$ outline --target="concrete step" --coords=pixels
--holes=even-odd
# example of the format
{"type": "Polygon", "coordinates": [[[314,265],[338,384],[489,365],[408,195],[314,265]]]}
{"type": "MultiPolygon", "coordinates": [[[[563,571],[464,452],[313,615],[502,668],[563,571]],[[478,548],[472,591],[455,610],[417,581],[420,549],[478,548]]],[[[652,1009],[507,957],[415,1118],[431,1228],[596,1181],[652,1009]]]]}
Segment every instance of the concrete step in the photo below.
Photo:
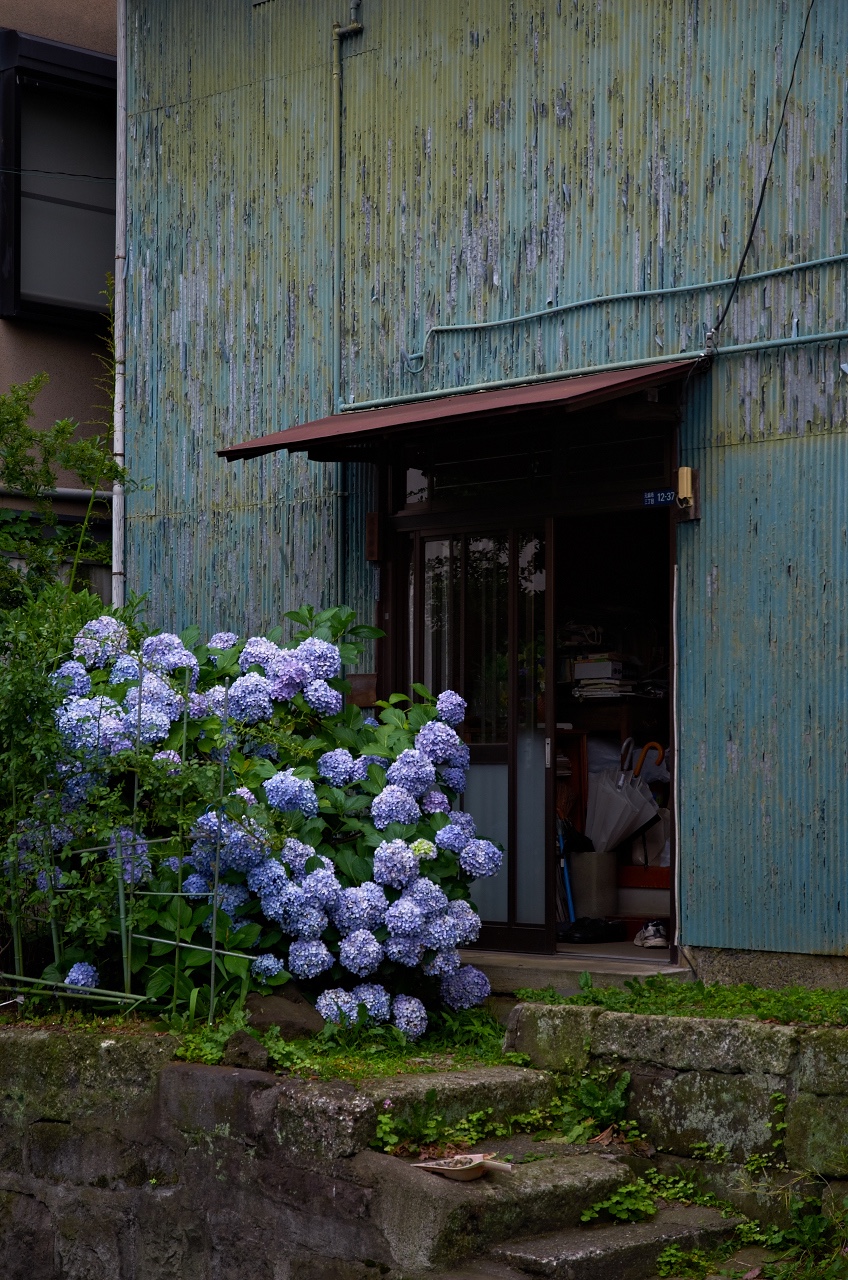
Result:
{"type": "Polygon", "coordinates": [[[560,1230],[531,1239],[525,1239],[497,1246],[490,1251],[493,1261],[523,1275],[544,1276],[556,1280],[646,1280],[655,1272],[658,1256],[667,1245],[675,1243],[685,1250],[714,1247],[731,1236],[737,1220],[723,1218],[717,1210],[691,1206],[673,1206],[659,1211],[653,1219],[640,1223],[560,1230]]]}
{"type": "Polygon", "coordinates": [[[473,1113],[491,1110],[491,1120],[499,1120],[545,1107],[555,1096],[557,1085],[555,1077],[548,1072],[525,1067],[479,1067],[453,1071],[426,1072],[418,1075],[382,1077],[362,1081],[356,1086],[357,1094],[366,1096],[378,1113],[390,1109],[394,1118],[403,1119],[431,1108],[449,1125],[473,1113]],[[435,1099],[427,1100],[430,1093],[435,1093],[435,1099]]]}
{"type": "MultiPolygon", "coordinates": [[[[634,1176],[625,1166],[599,1155],[563,1154],[555,1148],[542,1159],[513,1165],[513,1173],[490,1173],[476,1181],[462,1183],[424,1172],[408,1161],[371,1151],[359,1153],[352,1162],[358,1181],[372,1189],[370,1214],[385,1236],[393,1256],[403,1260],[411,1275],[483,1255],[494,1245],[512,1238],[532,1235],[556,1228],[577,1227],[582,1211],[634,1176]]],[[[501,1154],[521,1149],[516,1139],[501,1139],[501,1154]]],[[[498,1144],[481,1144],[476,1149],[494,1151],[498,1144]]],[[[506,1270],[513,1264],[503,1259],[506,1270]]]]}
{"type": "Polygon", "coordinates": [[[595,955],[560,952],[556,954],[526,954],[463,948],[463,961],[481,969],[488,977],[494,996],[512,996],[518,988],[544,989],[551,986],[559,995],[578,995],[580,974],[588,971],[595,987],[623,987],[626,982],[634,977],[643,978],[659,973],[676,981],[689,982],[695,980],[692,971],[687,965],[673,965],[646,952],[644,959],[603,955],[603,947],[598,947],[595,955]]]}

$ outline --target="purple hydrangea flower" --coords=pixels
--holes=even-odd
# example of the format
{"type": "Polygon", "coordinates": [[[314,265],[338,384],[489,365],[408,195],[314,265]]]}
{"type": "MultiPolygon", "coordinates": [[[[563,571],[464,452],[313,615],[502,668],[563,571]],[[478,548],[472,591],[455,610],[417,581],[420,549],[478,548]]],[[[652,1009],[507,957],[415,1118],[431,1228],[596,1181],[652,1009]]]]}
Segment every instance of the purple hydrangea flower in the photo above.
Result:
{"type": "Polygon", "coordinates": [[[127,739],[138,740],[141,744],[150,745],[160,742],[168,736],[171,726],[171,721],[165,712],[143,701],[139,709],[134,709],[124,715],[121,726],[121,735],[127,739]]]}
{"type": "Polygon", "coordinates": [[[470,764],[470,749],[466,743],[460,741],[459,744],[446,762],[448,767],[466,770],[470,764]]]}
{"type": "Polygon", "coordinates": [[[421,799],[419,803],[423,813],[426,815],[431,815],[438,812],[449,813],[451,809],[450,802],[442,792],[437,789],[434,789],[427,792],[421,799]]]}
{"type": "Polygon", "coordinates": [[[372,764],[384,769],[388,767],[389,761],[382,757],[371,754],[366,754],[354,761],[354,767],[351,776],[351,781],[363,781],[369,778],[368,770],[372,764]]]}
{"type": "Polygon", "coordinates": [[[421,932],[422,939],[427,947],[439,951],[452,949],[457,945],[458,937],[458,930],[457,923],[451,914],[446,911],[441,913],[428,916],[421,932]]]}
{"type": "Polygon", "coordinates": [[[247,874],[247,883],[251,891],[258,894],[276,892],[291,882],[284,866],[272,856],[251,869],[247,874]]]}
{"type": "Polygon", "coordinates": [[[436,711],[439,719],[449,725],[454,726],[461,723],[465,717],[467,706],[466,701],[459,695],[451,690],[446,690],[439,695],[436,701],[436,711]]]}
{"type": "Polygon", "coordinates": [[[439,830],[435,836],[436,845],[441,849],[445,849],[459,855],[472,838],[460,826],[450,823],[449,825],[439,830]]]}
{"type": "Polygon", "coordinates": [[[171,766],[166,770],[170,774],[174,774],[178,773],[182,762],[179,753],[173,750],[164,750],[153,754],[152,760],[157,762],[171,766]]]}
{"type": "Polygon", "coordinates": [[[270,886],[261,892],[260,897],[261,908],[266,918],[279,924],[285,932],[296,935],[298,931],[298,919],[307,906],[302,888],[290,882],[282,882],[270,886]]]}
{"type": "Polygon", "coordinates": [[[141,698],[142,705],[155,709],[166,715],[173,722],[182,714],[184,703],[183,697],[176,693],[167,681],[154,672],[144,672],[140,685],[131,687],[125,695],[123,705],[128,713],[135,711],[141,698]]]}
{"type": "Polygon", "coordinates": [[[456,1010],[470,1008],[483,1002],[491,991],[490,983],[484,974],[473,966],[466,965],[461,967],[457,972],[443,979],[441,986],[442,999],[449,1007],[456,1010]]]}
{"type": "Polygon", "coordinates": [[[247,672],[248,668],[254,665],[258,665],[263,668],[267,677],[272,667],[283,651],[271,641],[263,637],[251,637],[245,643],[239,658],[239,665],[242,672],[247,672]]]}
{"type": "Polygon", "coordinates": [[[340,946],[339,957],[341,964],[351,972],[359,976],[366,976],[372,973],[378,968],[384,957],[384,950],[372,933],[364,928],[354,931],[343,938],[340,946]]]}
{"type": "Polygon", "coordinates": [[[140,666],[137,654],[126,653],[121,655],[114,664],[111,670],[109,678],[111,684],[119,684],[127,681],[139,679],[140,666]]]}
{"type": "Polygon", "coordinates": [[[80,988],[97,988],[99,981],[97,969],[92,965],[85,962],[77,962],[70,969],[65,980],[65,985],[80,988]]]}
{"type": "Polygon", "coordinates": [[[417,879],[407,888],[405,896],[415,903],[425,915],[429,915],[447,910],[449,905],[447,897],[443,890],[431,880],[422,876],[417,879]]]}
{"type": "Polygon", "coordinates": [[[332,909],[337,901],[342,890],[342,886],[331,870],[323,868],[319,868],[306,875],[302,881],[302,888],[307,899],[311,905],[316,905],[322,908],[332,909]]]}
{"type": "Polygon", "coordinates": [[[186,877],[183,882],[182,889],[183,893],[190,898],[201,898],[207,896],[210,892],[211,887],[209,881],[203,876],[195,872],[186,877]]]}
{"type": "Polygon", "coordinates": [[[211,649],[226,650],[238,643],[238,638],[237,634],[230,631],[215,632],[207,642],[207,647],[211,649]]]}
{"type": "Polygon", "coordinates": [[[273,700],[288,701],[304,689],[311,679],[309,671],[294,655],[291,651],[281,651],[278,657],[269,662],[267,669],[269,691],[273,700]]]}
{"type": "Polygon", "coordinates": [[[55,712],[56,725],[70,750],[91,753],[100,750],[107,750],[110,738],[123,732],[122,726],[123,712],[116,702],[105,696],[85,698],[70,695],[55,712]]]}
{"type": "Polygon", "coordinates": [[[385,949],[387,958],[396,963],[412,968],[419,964],[424,950],[424,945],[420,937],[400,937],[390,936],[385,943],[385,949]]]}
{"type": "MultiPolygon", "coordinates": [[[[236,924],[236,911],[249,900],[249,892],[244,886],[225,884],[218,887],[218,916],[225,916],[232,925],[236,924]]],[[[213,919],[212,912],[206,919],[203,926],[207,931],[211,931],[213,919]]],[[[209,894],[209,905],[213,904],[214,894],[209,894]]]]}
{"type": "Polygon", "coordinates": [[[263,784],[270,805],[282,812],[300,811],[308,817],[315,817],[318,812],[318,802],[312,781],[296,778],[293,771],[289,769],[277,773],[263,784]]]}
{"type": "Polygon", "coordinates": [[[328,916],[324,911],[311,905],[305,905],[292,915],[292,926],[290,930],[298,938],[304,940],[318,940],[328,926],[328,916]]]}
{"type": "Polygon", "coordinates": [[[191,719],[200,719],[204,718],[210,714],[210,706],[208,696],[204,694],[193,692],[189,694],[189,715],[191,719]]]}
{"type": "Polygon", "coordinates": [[[411,794],[398,786],[388,785],[373,801],[371,807],[371,816],[375,826],[381,830],[393,822],[411,825],[417,823],[421,816],[419,807],[411,794]]]}
{"type": "Polygon", "coordinates": [[[231,794],[240,798],[248,805],[256,805],[256,798],[251,790],[246,785],[235,789],[231,794]]]}
{"type": "Polygon", "coordinates": [[[416,879],[419,873],[418,860],[402,839],[389,842],[383,841],[375,851],[373,877],[377,883],[387,885],[397,889],[402,889],[416,879]]]}
{"type": "Polygon", "coordinates": [[[114,860],[118,859],[119,845],[123,879],[128,884],[138,884],[150,873],[151,869],[147,843],[141,836],[134,833],[131,828],[122,826],[112,833],[108,847],[109,857],[114,860]]]}
{"type": "Polygon", "coordinates": [[[463,744],[455,730],[437,720],[427,722],[419,731],[414,738],[416,748],[430,760],[434,763],[446,763],[451,757],[463,744]]]}
{"type": "Polygon", "coordinates": [[[349,751],[343,748],[339,748],[321,755],[317,762],[317,768],[320,776],[326,779],[335,787],[342,787],[351,780],[354,768],[354,761],[349,751]]]}
{"type": "Polygon", "coordinates": [[[379,727],[379,722],[372,716],[367,716],[363,718],[363,725],[371,727],[379,727]]]}
{"type": "Polygon", "coordinates": [[[316,977],[332,967],[334,962],[333,957],[324,943],[318,940],[310,941],[296,941],[292,943],[289,951],[288,968],[295,976],[307,979],[316,977]]]}
{"type": "Polygon", "coordinates": [[[496,875],[500,869],[503,857],[502,852],[492,843],[488,841],[475,839],[468,843],[462,851],[459,858],[460,865],[465,872],[475,878],[490,877],[496,875]]]}
{"type": "Polygon", "coordinates": [[[482,923],[481,918],[468,902],[461,899],[451,901],[447,908],[448,914],[453,918],[457,932],[457,945],[462,945],[475,941],[479,935],[482,923]]]}
{"type": "Polygon", "coordinates": [[[285,971],[285,963],[269,952],[256,958],[251,965],[251,972],[262,981],[275,977],[285,971]]]}
{"type": "Polygon", "coordinates": [[[397,901],[389,906],[385,914],[385,923],[391,935],[402,936],[414,936],[419,934],[424,924],[424,915],[421,909],[414,901],[402,895],[397,901]]]}
{"type": "Polygon", "coordinates": [[[220,869],[247,872],[260,865],[267,859],[269,852],[266,832],[256,821],[248,817],[236,820],[211,810],[197,819],[192,830],[192,858],[198,869],[211,870],[217,855],[220,859],[220,869]]]}
{"type": "Polygon", "coordinates": [[[453,948],[436,952],[432,960],[424,964],[423,971],[427,976],[436,977],[445,977],[459,970],[461,963],[460,953],[453,948]]]}
{"type": "Polygon", "coordinates": [[[357,1022],[358,1012],[358,1001],[352,994],[341,988],[326,989],[319,995],[316,1001],[316,1009],[325,1021],[343,1025],[352,1025],[357,1022]]]}
{"type": "Polygon", "coordinates": [[[418,998],[400,995],[394,998],[392,1006],[394,1025],[411,1040],[415,1040],[421,1037],[427,1029],[427,1017],[425,1007],[418,998]]]}
{"type": "Polygon", "coordinates": [[[391,1008],[390,996],[383,986],[373,983],[365,983],[356,985],[351,993],[358,1005],[364,1004],[370,1020],[377,1023],[387,1022],[390,1016],[391,1008]]]}
{"type": "Polygon", "coordinates": [[[65,880],[65,876],[61,868],[55,867],[49,875],[44,869],[38,872],[36,878],[36,884],[38,889],[42,892],[47,892],[49,886],[55,889],[61,888],[65,880]]]}
{"type": "Polygon", "coordinates": [[[463,794],[466,784],[466,777],[465,772],[462,768],[446,767],[440,770],[442,780],[445,785],[449,787],[458,794],[463,794]]]}
{"type": "Polygon", "coordinates": [[[420,796],[429,791],[435,784],[435,768],[431,761],[422,753],[416,750],[408,749],[403,751],[387,771],[387,782],[391,785],[398,786],[413,796],[420,796]]]}
{"type": "Polygon", "coordinates": [[[270,718],[273,709],[267,680],[262,676],[254,672],[250,672],[235,680],[229,690],[229,714],[232,718],[248,724],[254,724],[270,718]]]}
{"type": "Polygon", "coordinates": [[[67,693],[78,696],[87,696],[91,690],[91,679],[82,663],[75,661],[65,661],[50,677],[50,682],[67,693]]]}
{"type": "Polygon", "coordinates": [[[128,646],[129,636],[126,626],[113,617],[105,615],[85,624],[75,637],[73,644],[73,657],[82,661],[86,667],[104,667],[107,662],[125,652],[128,646]]]}
{"type": "Polygon", "coordinates": [[[313,847],[294,838],[289,838],[284,842],[281,858],[289,867],[293,876],[297,879],[302,879],[306,873],[306,864],[309,859],[317,856],[313,847]]]}
{"type": "Polygon", "coordinates": [[[362,929],[373,929],[383,923],[388,904],[385,894],[381,887],[371,880],[360,886],[343,889],[336,902],[333,911],[334,922],[342,934],[350,933],[362,929]]]}
{"type": "Polygon", "coordinates": [[[199,661],[184,644],[178,635],[171,633],[161,633],[147,638],[142,642],[141,653],[143,663],[155,671],[166,672],[188,669],[190,676],[190,687],[195,688],[199,671],[199,661]]]}
{"type": "Polygon", "coordinates": [[[315,637],[311,637],[302,642],[293,652],[297,658],[306,668],[313,680],[327,680],[337,677],[341,672],[341,659],[339,649],[335,645],[315,637]]]}
{"type": "Polygon", "coordinates": [[[310,707],[322,716],[328,717],[338,715],[343,710],[343,698],[340,692],[332,688],[323,679],[315,679],[309,683],[303,691],[304,698],[310,707]]]}

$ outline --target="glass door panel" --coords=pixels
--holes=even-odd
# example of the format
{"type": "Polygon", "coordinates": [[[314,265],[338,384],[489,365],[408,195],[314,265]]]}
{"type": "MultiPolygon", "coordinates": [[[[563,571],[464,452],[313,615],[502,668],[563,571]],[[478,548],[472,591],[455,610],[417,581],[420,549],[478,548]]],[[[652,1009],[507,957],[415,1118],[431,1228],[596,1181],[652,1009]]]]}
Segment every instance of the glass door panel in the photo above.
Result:
{"type": "Polygon", "coordinates": [[[520,924],[543,924],[545,919],[545,737],[545,614],[546,588],[544,539],[538,534],[515,535],[516,617],[516,700],[515,802],[516,812],[514,846],[516,861],[516,918],[520,924]]]}
{"type": "Polygon", "coordinates": [[[509,734],[509,541],[507,534],[491,537],[468,537],[464,539],[463,585],[464,589],[464,648],[461,675],[468,711],[466,723],[469,744],[507,743],[509,734]]]}
{"type": "Polygon", "coordinates": [[[475,881],[471,887],[472,898],[483,920],[507,925],[509,918],[509,769],[508,763],[472,764],[468,771],[466,790],[463,800],[464,806],[475,818],[481,835],[508,851],[496,876],[475,881]]]}

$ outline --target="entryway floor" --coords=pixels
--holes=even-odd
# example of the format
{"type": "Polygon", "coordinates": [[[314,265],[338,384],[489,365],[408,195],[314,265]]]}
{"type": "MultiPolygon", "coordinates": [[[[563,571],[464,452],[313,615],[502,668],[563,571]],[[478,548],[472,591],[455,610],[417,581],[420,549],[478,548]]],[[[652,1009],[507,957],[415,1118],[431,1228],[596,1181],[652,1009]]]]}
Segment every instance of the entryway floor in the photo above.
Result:
{"type": "Polygon", "coordinates": [[[629,979],[656,973],[683,982],[693,981],[693,972],[686,964],[670,965],[668,950],[644,951],[628,943],[610,943],[596,948],[560,945],[556,954],[520,953],[463,948],[463,961],[478,967],[487,975],[494,995],[512,995],[520,988],[552,988],[561,995],[575,994],[580,990],[579,979],[582,972],[589,972],[595,986],[622,986],[629,979]]]}

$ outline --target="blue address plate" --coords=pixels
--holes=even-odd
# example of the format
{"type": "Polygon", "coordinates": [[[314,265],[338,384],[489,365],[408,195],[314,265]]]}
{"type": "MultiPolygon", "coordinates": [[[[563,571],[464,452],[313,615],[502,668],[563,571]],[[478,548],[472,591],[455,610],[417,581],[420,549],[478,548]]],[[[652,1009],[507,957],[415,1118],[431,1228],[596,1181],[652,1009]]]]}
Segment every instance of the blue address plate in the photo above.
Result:
{"type": "Polygon", "coordinates": [[[650,506],[673,505],[676,500],[676,490],[660,490],[644,491],[643,496],[645,506],[650,506]]]}

